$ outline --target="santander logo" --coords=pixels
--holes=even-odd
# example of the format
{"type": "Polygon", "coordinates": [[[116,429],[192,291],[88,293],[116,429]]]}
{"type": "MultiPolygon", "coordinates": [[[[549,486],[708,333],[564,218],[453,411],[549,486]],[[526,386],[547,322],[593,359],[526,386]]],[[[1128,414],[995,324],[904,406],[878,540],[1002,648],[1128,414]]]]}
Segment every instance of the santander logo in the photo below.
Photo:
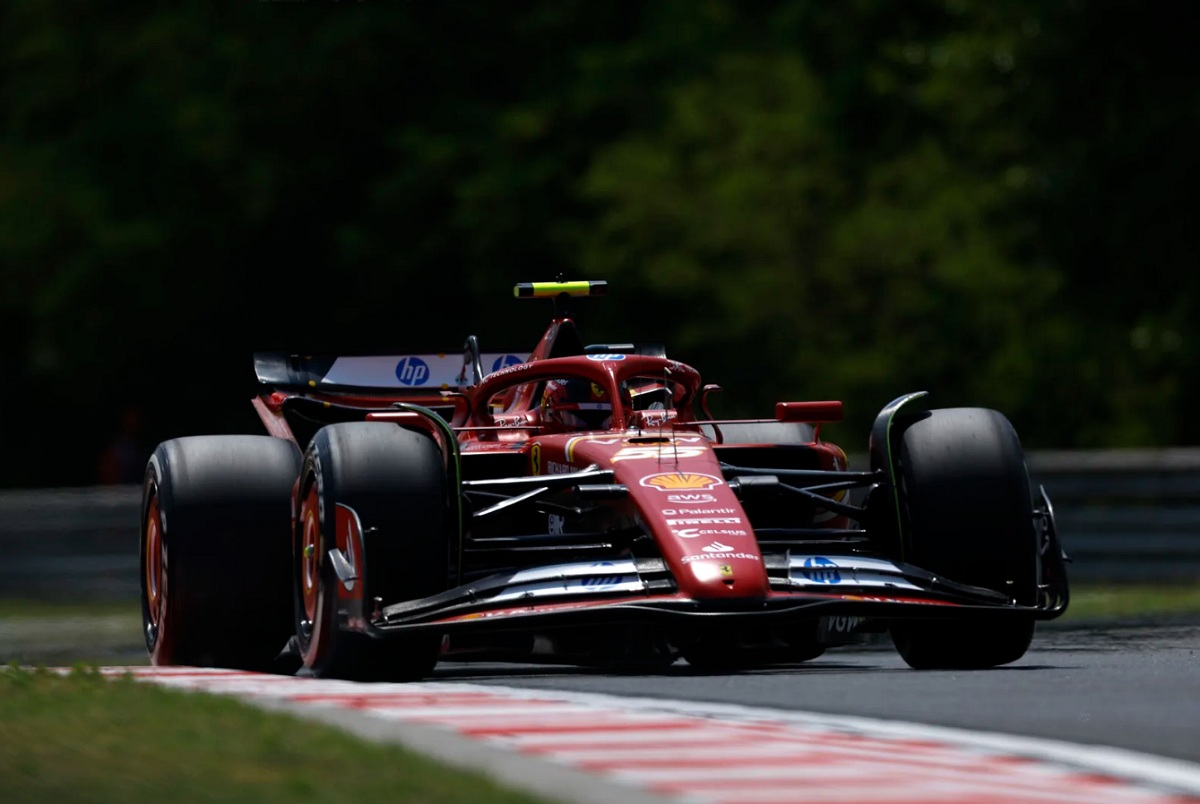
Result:
{"type": "Polygon", "coordinates": [[[707,546],[701,548],[703,552],[716,553],[722,553],[731,551],[735,548],[715,541],[707,546]]]}

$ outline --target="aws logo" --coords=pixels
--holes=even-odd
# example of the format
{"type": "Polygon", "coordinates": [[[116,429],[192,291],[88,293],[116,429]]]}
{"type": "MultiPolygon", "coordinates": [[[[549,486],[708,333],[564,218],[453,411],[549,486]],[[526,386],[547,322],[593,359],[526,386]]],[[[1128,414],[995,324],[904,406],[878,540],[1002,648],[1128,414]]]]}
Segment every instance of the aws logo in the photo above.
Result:
{"type": "Polygon", "coordinates": [[[666,501],[677,505],[686,506],[702,504],[714,503],[718,500],[714,495],[705,493],[684,493],[680,494],[669,494],[666,501]]]}

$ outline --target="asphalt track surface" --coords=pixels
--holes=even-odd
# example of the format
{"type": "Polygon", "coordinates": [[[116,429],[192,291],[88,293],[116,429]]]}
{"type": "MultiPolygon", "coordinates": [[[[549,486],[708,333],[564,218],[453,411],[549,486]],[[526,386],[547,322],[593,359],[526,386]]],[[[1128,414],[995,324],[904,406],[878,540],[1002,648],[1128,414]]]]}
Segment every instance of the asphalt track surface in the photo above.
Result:
{"type": "Polygon", "coordinates": [[[958,804],[1200,804],[1200,625],[1193,621],[1064,628],[1042,627],[1028,655],[1012,665],[987,671],[912,671],[886,643],[833,651],[808,663],[735,673],[702,673],[681,662],[659,673],[614,675],[565,666],[443,662],[428,681],[406,684],[363,684],[196,668],[132,668],[144,681],[237,696],[260,705],[327,722],[364,737],[406,745],[442,761],[487,773],[502,782],[571,804],[812,804],[958,804]]]}
{"type": "Polygon", "coordinates": [[[1059,628],[1042,625],[1027,656],[1011,665],[986,671],[912,671],[886,643],[867,648],[833,649],[818,659],[799,664],[731,674],[701,674],[681,662],[656,675],[611,676],[560,666],[441,664],[433,679],[542,689],[709,702],[885,719],[1123,748],[1200,763],[1200,622],[1059,628]]]}

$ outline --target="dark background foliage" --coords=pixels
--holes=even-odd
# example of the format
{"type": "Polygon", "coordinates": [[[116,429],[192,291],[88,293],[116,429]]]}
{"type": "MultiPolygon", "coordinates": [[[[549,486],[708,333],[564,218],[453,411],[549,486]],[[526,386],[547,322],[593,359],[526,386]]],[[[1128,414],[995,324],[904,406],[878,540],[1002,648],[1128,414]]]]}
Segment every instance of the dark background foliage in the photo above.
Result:
{"type": "Polygon", "coordinates": [[[78,485],[110,479],[97,465],[124,419],[138,418],[135,453],[177,434],[260,431],[250,406],[252,350],[364,352],[454,350],[472,333],[489,349],[529,349],[545,325],[549,307],[511,299],[512,283],[556,277],[608,279],[611,296],[579,308],[587,340],[656,340],[726,389],[721,415],[768,415],[776,398],[845,399],[848,420],[827,434],[858,452],[875,411],[903,391],[929,390],[933,404],[996,406],[1014,421],[1028,449],[1198,443],[1196,204],[1200,55],[1174,4],[1097,1],[970,3],[960,0],[776,0],[341,2],[180,3],[154,9],[72,0],[11,0],[0,7],[0,332],[6,388],[0,399],[10,449],[0,486],[78,485]]]}

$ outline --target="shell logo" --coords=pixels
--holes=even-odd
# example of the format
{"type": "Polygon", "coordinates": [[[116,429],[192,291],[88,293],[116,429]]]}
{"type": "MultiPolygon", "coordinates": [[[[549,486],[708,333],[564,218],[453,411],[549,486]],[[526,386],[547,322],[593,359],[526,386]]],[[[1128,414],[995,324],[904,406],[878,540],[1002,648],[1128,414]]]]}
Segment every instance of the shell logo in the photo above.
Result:
{"type": "Polygon", "coordinates": [[[716,486],[723,485],[724,481],[719,478],[710,475],[697,473],[661,473],[648,476],[641,479],[640,484],[643,486],[656,488],[662,491],[672,491],[684,489],[710,489],[716,486]]]}

